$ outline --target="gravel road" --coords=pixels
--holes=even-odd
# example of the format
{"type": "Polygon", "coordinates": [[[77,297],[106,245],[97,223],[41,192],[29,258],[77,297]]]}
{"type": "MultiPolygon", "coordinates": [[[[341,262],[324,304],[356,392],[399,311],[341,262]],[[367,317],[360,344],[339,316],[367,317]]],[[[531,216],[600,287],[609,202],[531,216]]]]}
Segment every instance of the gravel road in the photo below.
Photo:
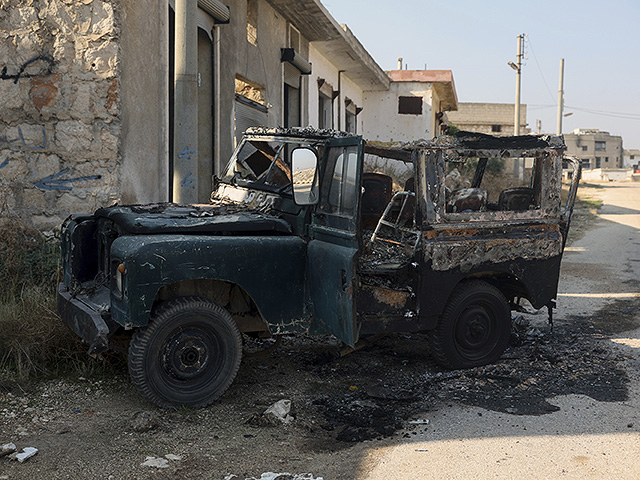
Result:
{"type": "Polygon", "coordinates": [[[498,363],[478,369],[451,372],[442,370],[429,358],[424,335],[389,335],[346,357],[336,358],[340,345],[329,337],[285,337],[279,349],[265,357],[245,358],[236,382],[217,404],[201,410],[164,411],[153,408],[131,387],[123,360],[114,359],[115,365],[100,375],[19,384],[0,378],[0,444],[39,448],[37,455],[21,463],[0,457],[0,479],[262,479],[295,480],[309,479],[548,478],[594,478],[639,479],[640,463],[640,292],[640,184],[612,183],[582,190],[605,201],[597,222],[565,251],[554,331],[550,331],[545,314],[518,316],[509,349],[498,363]],[[280,399],[291,399],[293,423],[273,427],[260,420],[262,411],[280,399]]]}

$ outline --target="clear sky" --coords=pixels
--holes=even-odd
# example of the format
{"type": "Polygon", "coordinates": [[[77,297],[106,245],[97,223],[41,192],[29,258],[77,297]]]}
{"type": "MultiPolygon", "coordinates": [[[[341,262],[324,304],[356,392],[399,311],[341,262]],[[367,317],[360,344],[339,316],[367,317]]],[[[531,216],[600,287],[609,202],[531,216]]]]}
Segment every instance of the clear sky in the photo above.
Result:
{"type": "Polygon", "coordinates": [[[511,103],[515,101],[516,73],[506,63],[510,61],[516,62],[517,34],[526,33],[525,58],[522,73],[521,103],[527,104],[527,121],[532,131],[536,132],[536,120],[542,120],[542,133],[556,133],[557,103],[560,59],[565,58],[564,88],[565,112],[573,114],[563,118],[563,132],[568,133],[577,128],[596,128],[623,137],[624,148],[640,148],[640,0],[540,0],[536,1],[494,0],[421,1],[417,0],[321,0],[339,23],[346,23],[383,70],[397,69],[397,57],[403,57],[408,69],[452,69],[459,102],[482,102],[511,103]]]}

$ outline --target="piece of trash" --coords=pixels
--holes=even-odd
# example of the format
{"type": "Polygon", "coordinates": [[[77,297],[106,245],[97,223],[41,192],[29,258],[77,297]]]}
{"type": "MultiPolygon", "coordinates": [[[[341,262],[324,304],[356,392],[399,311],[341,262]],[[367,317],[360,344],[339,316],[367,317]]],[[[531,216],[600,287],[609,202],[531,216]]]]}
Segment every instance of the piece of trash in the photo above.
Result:
{"type": "Polygon", "coordinates": [[[424,425],[429,424],[429,420],[427,419],[415,419],[417,420],[413,420],[409,421],[409,424],[416,425],[424,425]]]}
{"type": "Polygon", "coordinates": [[[182,460],[182,456],[173,454],[167,454],[166,453],[165,458],[169,460],[178,461],[182,460]]]}
{"type": "Polygon", "coordinates": [[[358,387],[354,385],[353,385],[349,387],[349,390],[353,392],[358,390],[358,387]]]}
{"type": "Polygon", "coordinates": [[[21,453],[14,452],[8,457],[13,460],[16,460],[21,463],[34,456],[38,453],[38,449],[33,447],[24,447],[21,453]]]}
{"type": "Polygon", "coordinates": [[[16,451],[16,445],[12,443],[8,443],[1,446],[0,447],[0,457],[2,457],[6,455],[8,455],[16,451]]]}
{"type": "Polygon", "coordinates": [[[287,399],[283,399],[276,402],[263,412],[263,416],[268,422],[274,425],[281,424],[287,424],[291,423],[295,419],[289,413],[291,409],[291,400],[287,399]]]}
{"type": "Polygon", "coordinates": [[[141,465],[142,466],[152,467],[157,468],[168,468],[169,464],[168,460],[164,458],[158,457],[148,456],[145,460],[141,465]]]}
{"type": "Polygon", "coordinates": [[[416,452],[426,452],[429,450],[425,449],[415,449],[416,452]]]}

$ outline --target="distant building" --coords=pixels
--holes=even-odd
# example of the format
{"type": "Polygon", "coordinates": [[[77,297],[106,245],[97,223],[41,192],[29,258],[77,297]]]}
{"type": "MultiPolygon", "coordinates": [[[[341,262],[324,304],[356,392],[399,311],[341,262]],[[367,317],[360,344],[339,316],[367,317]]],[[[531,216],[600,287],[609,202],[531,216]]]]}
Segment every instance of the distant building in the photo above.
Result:
{"type": "Polygon", "coordinates": [[[640,149],[624,149],[623,152],[623,167],[632,168],[637,171],[640,167],[640,149]]]}
{"type": "Polygon", "coordinates": [[[595,129],[576,129],[572,133],[564,134],[565,143],[567,147],[566,154],[580,159],[584,169],[598,169],[619,168],[623,168],[623,142],[621,136],[610,135],[609,132],[602,131],[595,129]]]}
{"type": "MultiPolygon", "coordinates": [[[[500,136],[514,135],[514,127],[515,105],[502,103],[470,103],[460,102],[456,111],[447,113],[448,122],[461,130],[476,132],[500,136]]],[[[531,131],[527,126],[527,106],[521,103],[520,114],[520,134],[527,134],[531,131]]]]}
{"type": "Polygon", "coordinates": [[[444,112],[455,110],[458,106],[457,97],[453,76],[451,70],[393,70],[387,72],[391,81],[388,90],[375,90],[364,92],[364,116],[365,122],[362,134],[368,140],[386,142],[409,141],[419,139],[430,139],[440,134],[444,121],[444,112]]]}

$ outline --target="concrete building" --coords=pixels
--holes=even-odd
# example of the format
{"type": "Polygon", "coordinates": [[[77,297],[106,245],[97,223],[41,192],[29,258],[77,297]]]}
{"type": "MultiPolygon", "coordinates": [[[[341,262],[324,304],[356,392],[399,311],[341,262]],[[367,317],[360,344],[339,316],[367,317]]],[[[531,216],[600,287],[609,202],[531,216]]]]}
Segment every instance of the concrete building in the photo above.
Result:
{"type": "Polygon", "coordinates": [[[174,76],[176,31],[182,31],[176,20],[174,0],[25,0],[20,6],[0,9],[0,215],[13,214],[42,229],[56,229],[68,214],[92,211],[113,203],[145,203],[171,200],[177,162],[191,161],[195,168],[177,180],[183,188],[195,188],[198,202],[208,201],[213,175],[220,174],[243,131],[251,125],[314,126],[346,130],[388,141],[433,136],[442,120],[441,112],[455,108],[457,101],[451,73],[385,73],[346,26],[338,24],[318,0],[202,0],[188,2],[197,24],[197,70],[189,81],[196,85],[197,132],[190,143],[174,146],[176,129],[174,76]],[[420,113],[397,114],[397,125],[384,114],[396,111],[400,97],[422,97],[420,113]],[[367,128],[369,122],[383,122],[384,126],[367,128]],[[384,109],[377,104],[390,101],[384,109]]]}
{"type": "MultiPolygon", "coordinates": [[[[457,127],[462,130],[500,136],[514,135],[515,104],[493,103],[478,103],[460,102],[456,111],[449,112],[447,116],[449,123],[457,127]]],[[[520,115],[520,134],[527,134],[531,132],[527,122],[527,105],[521,104],[520,115]]]]}
{"type": "Polygon", "coordinates": [[[634,170],[634,171],[640,169],[640,149],[624,149],[623,152],[623,168],[630,168],[634,170]]]}
{"type": "Polygon", "coordinates": [[[367,91],[364,95],[364,120],[363,135],[366,139],[385,142],[407,141],[419,139],[430,139],[441,133],[440,128],[444,124],[443,113],[457,109],[458,103],[452,72],[448,70],[394,70],[387,72],[391,82],[388,90],[367,91]]]}
{"type": "MultiPolygon", "coordinates": [[[[346,26],[337,24],[326,34],[325,39],[313,40],[310,44],[310,59],[313,69],[309,95],[309,124],[318,128],[331,128],[360,134],[363,130],[363,117],[361,113],[363,109],[365,91],[386,91],[389,87],[390,79],[346,26]]],[[[336,22],[328,14],[325,21],[336,22]]]]}
{"type": "Polygon", "coordinates": [[[564,134],[565,143],[567,147],[567,155],[575,156],[581,160],[583,169],[614,169],[623,167],[623,142],[622,137],[608,134],[610,133],[594,129],[576,129],[572,133],[564,134]]]}

